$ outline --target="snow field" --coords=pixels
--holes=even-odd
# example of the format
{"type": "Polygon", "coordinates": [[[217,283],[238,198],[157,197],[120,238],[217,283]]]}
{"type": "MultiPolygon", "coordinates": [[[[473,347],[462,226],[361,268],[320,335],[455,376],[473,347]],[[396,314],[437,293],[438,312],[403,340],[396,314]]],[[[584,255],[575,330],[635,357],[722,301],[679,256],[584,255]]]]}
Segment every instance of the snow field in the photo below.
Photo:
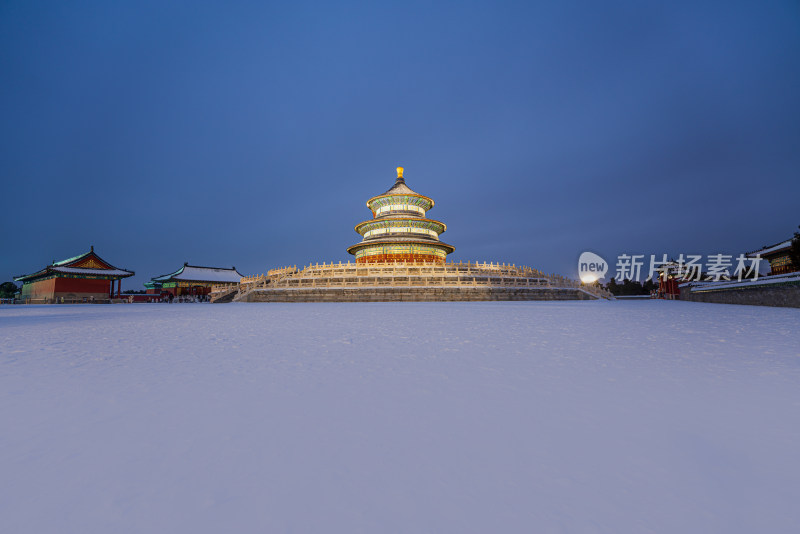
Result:
{"type": "Polygon", "coordinates": [[[1,307],[0,320],[0,532],[529,532],[630,533],[797,532],[800,524],[800,459],[800,310],[676,302],[628,302],[241,304],[167,304],[1,307]]]}

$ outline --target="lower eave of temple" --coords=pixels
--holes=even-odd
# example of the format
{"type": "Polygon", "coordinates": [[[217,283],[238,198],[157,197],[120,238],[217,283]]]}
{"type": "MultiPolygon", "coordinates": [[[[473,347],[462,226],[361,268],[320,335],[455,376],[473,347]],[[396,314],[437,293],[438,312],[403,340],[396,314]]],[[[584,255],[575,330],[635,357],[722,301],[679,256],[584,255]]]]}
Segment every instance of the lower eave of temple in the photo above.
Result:
{"type": "Polygon", "coordinates": [[[435,240],[416,240],[401,238],[391,238],[363,242],[348,248],[348,252],[354,255],[356,263],[385,263],[408,262],[432,262],[441,264],[445,262],[447,255],[455,250],[453,246],[435,240]]]}
{"type": "Polygon", "coordinates": [[[375,238],[377,239],[363,241],[348,248],[347,252],[355,255],[360,249],[371,248],[379,248],[391,246],[408,246],[429,247],[439,249],[443,251],[447,254],[454,252],[455,247],[444,242],[433,240],[406,238],[375,238]]]}

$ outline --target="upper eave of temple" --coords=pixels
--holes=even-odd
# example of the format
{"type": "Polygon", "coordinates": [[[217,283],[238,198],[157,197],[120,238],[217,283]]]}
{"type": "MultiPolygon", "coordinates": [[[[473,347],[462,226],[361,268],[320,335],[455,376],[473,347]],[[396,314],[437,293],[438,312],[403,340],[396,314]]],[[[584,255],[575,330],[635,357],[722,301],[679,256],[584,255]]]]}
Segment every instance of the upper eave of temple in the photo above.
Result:
{"type": "Polygon", "coordinates": [[[402,178],[398,178],[393,186],[383,194],[386,195],[390,195],[394,194],[399,195],[409,194],[414,195],[418,194],[412,190],[407,186],[402,178]]]}
{"type": "Polygon", "coordinates": [[[412,190],[405,184],[402,167],[397,167],[398,175],[395,184],[388,190],[384,193],[371,198],[366,202],[367,206],[372,210],[372,204],[378,200],[387,197],[400,197],[404,196],[415,197],[421,199],[429,205],[425,207],[426,211],[434,206],[434,201],[428,197],[417,193],[412,190]]]}
{"type": "Polygon", "coordinates": [[[396,190],[393,188],[389,192],[370,198],[366,203],[367,207],[374,211],[373,204],[383,199],[410,197],[418,198],[428,205],[422,209],[429,210],[434,206],[434,201],[429,197],[415,193],[409,189],[410,192],[406,193],[401,190],[396,190]]]}
{"type": "Polygon", "coordinates": [[[101,258],[95,253],[92,245],[88,252],[60,261],[55,261],[43,269],[32,274],[19,276],[14,278],[15,281],[31,281],[36,279],[59,274],[91,276],[95,278],[125,278],[135,275],[135,272],[117,268],[101,258]]]}

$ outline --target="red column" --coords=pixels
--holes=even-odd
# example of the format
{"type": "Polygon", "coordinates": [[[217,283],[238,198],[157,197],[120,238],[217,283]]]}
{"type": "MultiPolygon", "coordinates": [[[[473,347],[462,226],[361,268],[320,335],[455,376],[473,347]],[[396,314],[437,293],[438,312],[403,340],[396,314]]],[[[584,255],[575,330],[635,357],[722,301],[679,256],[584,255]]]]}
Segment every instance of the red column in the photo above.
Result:
{"type": "Polygon", "coordinates": [[[117,296],[119,299],[121,296],[121,279],[122,278],[118,279],[118,283],[117,296]]]}
{"type": "Polygon", "coordinates": [[[111,278],[110,283],[109,298],[113,298],[114,288],[114,280],[112,279],[111,278]]]}

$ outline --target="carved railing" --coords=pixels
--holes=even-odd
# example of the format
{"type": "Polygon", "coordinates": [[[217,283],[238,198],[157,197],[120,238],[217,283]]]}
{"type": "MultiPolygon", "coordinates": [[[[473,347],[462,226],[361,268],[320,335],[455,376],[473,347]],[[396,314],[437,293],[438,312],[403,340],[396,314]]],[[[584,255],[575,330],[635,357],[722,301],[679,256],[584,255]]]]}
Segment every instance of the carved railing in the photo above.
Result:
{"type": "Polygon", "coordinates": [[[222,283],[218,284],[212,284],[210,290],[210,294],[217,293],[224,293],[229,291],[238,287],[239,284],[235,283],[222,283]]]}

